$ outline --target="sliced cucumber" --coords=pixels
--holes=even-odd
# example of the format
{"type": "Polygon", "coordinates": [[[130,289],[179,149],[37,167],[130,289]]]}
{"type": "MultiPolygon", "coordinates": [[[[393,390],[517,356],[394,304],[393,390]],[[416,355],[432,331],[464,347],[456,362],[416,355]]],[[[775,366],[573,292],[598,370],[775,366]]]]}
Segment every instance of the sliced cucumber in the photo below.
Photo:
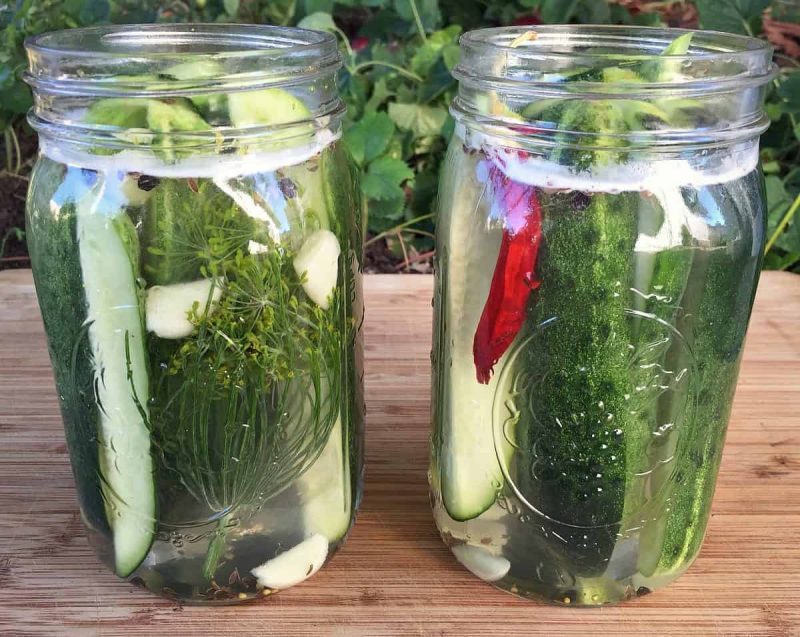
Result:
{"type": "Polygon", "coordinates": [[[301,100],[285,90],[276,88],[270,88],[261,90],[231,93],[228,97],[228,107],[231,124],[235,127],[248,127],[266,125],[277,125],[301,121],[310,118],[310,111],[301,100]]]}
{"type": "Polygon", "coordinates": [[[314,464],[305,471],[298,481],[297,488],[303,503],[303,510],[305,529],[308,534],[319,534],[325,537],[330,543],[334,543],[344,537],[350,526],[352,510],[349,457],[349,441],[346,436],[341,417],[338,417],[331,431],[326,445],[314,464]]]}
{"type": "Polygon", "coordinates": [[[452,552],[458,561],[472,573],[481,579],[488,582],[492,582],[500,580],[507,574],[510,569],[510,561],[504,557],[493,555],[491,552],[484,548],[467,544],[460,544],[451,547],[452,552]]]}
{"type": "Polygon", "coordinates": [[[147,129],[147,110],[148,100],[134,100],[126,98],[108,98],[95,101],[87,110],[83,120],[88,123],[109,126],[114,126],[127,129],[134,128],[147,129]]]}
{"type": "MultiPolygon", "coordinates": [[[[443,229],[447,236],[448,253],[441,258],[447,263],[442,272],[446,289],[445,322],[450,340],[449,348],[450,360],[445,365],[442,451],[440,460],[442,496],[447,511],[455,520],[466,520],[476,517],[491,507],[503,482],[503,474],[495,452],[493,429],[493,405],[500,369],[505,359],[501,358],[489,383],[485,385],[477,383],[473,356],[473,339],[488,294],[501,239],[501,228],[487,229],[488,210],[480,203],[481,193],[477,189],[455,181],[452,175],[445,186],[452,189],[451,198],[444,194],[442,201],[454,201],[443,229]]],[[[456,167],[456,174],[474,174],[476,169],[475,158],[464,156],[459,159],[469,165],[456,167]]]]}
{"type": "Polygon", "coordinates": [[[341,252],[339,241],[334,233],[326,229],[321,229],[314,232],[306,239],[294,260],[293,264],[298,276],[303,277],[303,289],[310,299],[324,309],[328,309],[331,296],[337,284],[338,272],[338,259],[341,252]]]}
{"type": "Polygon", "coordinates": [[[292,204],[287,209],[287,216],[291,215],[290,219],[291,235],[290,240],[295,248],[299,248],[312,231],[319,228],[331,230],[332,224],[331,214],[336,214],[334,203],[329,194],[331,186],[329,182],[330,178],[328,164],[330,160],[325,151],[316,165],[307,163],[285,167],[279,172],[294,185],[294,196],[287,201],[292,204]]]}
{"type": "Polygon", "coordinates": [[[136,569],[146,555],[152,542],[155,524],[155,500],[153,467],[150,452],[150,437],[147,422],[148,382],[144,335],[137,283],[136,258],[131,249],[135,234],[131,221],[116,207],[104,202],[103,193],[106,184],[99,184],[100,192],[90,192],[79,201],[76,208],[76,230],[87,308],[88,333],[94,364],[96,401],[100,408],[99,447],[99,463],[106,514],[112,531],[116,573],[125,577],[136,569]]]}
{"type": "Polygon", "coordinates": [[[258,585],[269,589],[278,590],[289,588],[301,582],[315,574],[322,566],[327,558],[328,550],[328,541],[322,534],[314,534],[297,545],[251,570],[252,575],[256,578],[258,585]]]}
{"type": "Polygon", "coordinates": [[[147,123],[150,130],[162,133],[210,130],[211,126],[195,111],[187,100],[177,100],[169,103],[156,100],[147,100],[147,123]]]}
{"type": "Polygon", "coordinates": [[[146,295],[146,329],[162,339],[180,339],[191,335],[194,330],[194,325],[189,318],[189,314],[197,303],[197,313],[201,318],[205,313],[208,306],[208,313],[212,313],[222,294],[222,286],[209,278],[195,281],[161,286],[157,285],[148,289],[146,295]]]}
{"type": "MultiPolygon", "coordinates": [[[[181,81],[188,81],[201,79],[220,78],[224,73],[224,69],[217,61],[205,59],[196,60],[175,65],[165,70],[164,74],[181,81]]],[[[227,95],[213,91],[206,95],[194,95],[189,98],[208,122],[218,123],[223,117],[226,111],[227,95]]]]}
{"type": "MultiPolygon", "coordinates": [[[[99,100],[90,106],[83,119],[88,123],[119,128],[119,131],[113,132],[113,136],[123,141],[134,144],[150,144],[154,136],[148,127],[147,117],[149,100],[141,99],[108,98],[99,100]]],[[[102,146],[92,147],[91,153],[99,154],[113,154],[116,150],[102,146]]]]}
{"type": "Polygon", "coordinates": [[[149,140],[154,153],[169,161],[185,156],[191,155],[194,151],[190,148],[181,149],[175,145],[176,139],[174,133],[178,133],[210,131],[212,127],[200,116],[191,102],[186,99],[180,98],[168,103],[158,100],[148,100],[147,119],[147,126],[152,133],[149,140]]]}

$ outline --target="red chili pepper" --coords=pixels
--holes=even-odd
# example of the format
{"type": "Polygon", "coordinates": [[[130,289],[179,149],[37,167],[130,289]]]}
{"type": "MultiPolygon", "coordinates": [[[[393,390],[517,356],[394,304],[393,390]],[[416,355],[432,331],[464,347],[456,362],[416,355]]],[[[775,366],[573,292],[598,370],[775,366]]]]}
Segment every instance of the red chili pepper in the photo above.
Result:
{"type": "Polygon", "coordinates": [[[537,256],[541,240],[541,209],[534,187],[511,180],[493,163],[489,169],[489,178],[494,196],[493,211],[503,218],[502,240],[487,300],[474,337],[473,352],[478,382],[488,384],[495,365],[512,343],[525,320],[527,302],[531,291],[539,286],[540,282],[535,275],[537,256]]]}

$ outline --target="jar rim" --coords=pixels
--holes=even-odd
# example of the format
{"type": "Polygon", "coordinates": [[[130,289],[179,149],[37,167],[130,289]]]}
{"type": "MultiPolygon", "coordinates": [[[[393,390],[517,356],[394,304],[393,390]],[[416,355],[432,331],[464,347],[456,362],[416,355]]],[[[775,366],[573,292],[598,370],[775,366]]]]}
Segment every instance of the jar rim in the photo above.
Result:
{"type": "Polygon", "coordinates": [[[326,32],[294,27],[282,27],[269,25],[226,23],[159,24],[101,25],[47,32],[26,38],[25,47],[29,52],[87,57],[169,56],[206,55],[229,57],[253,57],[277,51],[288,54],[314,47],[319,49],[319,53],[329,53],[330,48],[336,49],[335,35],[326,32]],[[175,47],[182,44],[201,45],[216,45],[202,50],[175,51],[175,47]],[[119,45],[137,47],[127,49],[119,45]]]}
{"type": "Polygon", "coordinates": [[[763,109],[765,86],[778,72],[772,58],[772,45],[755,38],[712,31],[614,25],[548,25],[489,28],[469,32],[460,37],[461,58],[453,73],[460,85],[450,111],[457,121],[514,144],[570,148],[576,150],[619,152],[618,148],[650,148],[667,152],[694,147],[719,147],[762,134],[769,121],[763,109]]]}
{"type": "Polygon", "coordinates": [[[259,25],[203,23],[196,24],[108,25],[50,32],[29,38],[25,41],[30,66],[23,79],[34,88],[34,102],[27,119],[43,140],[52,139],[81,149],[137,150],[157,139],[168,139],[171,147],[183,154],[225,153],[238,144],[250,147],[307,141],[317,143],[329,133],[337,137],[345,107],[337,92],[335,75],[342,63],[336,38],[330,33],[305,29],[259,25]],[[210,104],[219,102],[217,95],[226,100],[234,93],[252,93],[279,88],[303,103],[306,110],[297,110],[289,103],[290,116],[271,121],[245,120],[237,126],[227,121],[208,121],[208,129],[196,129],[191,118],[185,130],[172,121],[167,130],[155,131],[125,122],[86,123],[83,113],[96,101],[114,97],[148,108],[151,103],[200,98],[210,104]]]}
{"type": "Polygon", "coordinates": [[[215,23],[181,24],[105,25],[50,32],[27,38],[25,42],[30,67],[24,75],[24,80],[41,93],[65,95],[147,97],[175,97],[222,91],[253,90],[264,87],[291,86],[319,77],[335,75],[342,63],[335,35],[308,29],[261,25],[215,23]],[[180,80],[161,74],[189,61],[216,65],[215,71],[180,80]],[[131,74],[125,72],[131,63],[146,71],[131,74]]]}
{"type": "MultiPolygon", "coordinates": [[[[575,52],[548,50],[541,51],[543,41],[547,44],[559,44],[557,38],[570,39],[584,43],[591,41],[594,45],[618,44],[635,39],[640,44],[650,43],[665,46],[677,37],[691,33],[695,36],[693,43],[710,48],[702,51],[697,50],[684,54],[663,55],[659,52],[632,54],[625,50],[626,59],[645,60],[659,57],[677,61],[718,56],[727,58],[733,55],[751,55],[758,52],[771,54],[773,47],[769,42],[754,37],[711,30],[645,26],[572,24],[566,25],[551,25],[492,27],[469,31],[460,37],[461,47],[482,47],[500,52],[511,52],[524,58],[528,54],[536,59],[540,56],[574,58],[575,52]],[[535,33],[537,37],[517,46],[510,45],[516,38],[530,32],[535,33]]],[[[620,53],[594,52],[587,57],[614,59],[620,53]]]]}
{"type": "Polygon", "coordinates": [[[488,28],[466,32],[460,39],[462,57],[452,74],[461,82],[512,87],[517,92],[555,95],[567,93],[608,97],[618,94],[627,98],[677,91],[686,96],[711,92],[731,92],[770,82],[778,69],[772,62],[773,45],[757,38],[715,31],[620,25],[537,25],[488,28]],[[645,83],[627,82],[623,79],[612,83],[587,79],[565,81],[558,73],[546,74],[554,69],[571,70],[613,62],[631,69],[640,69],[656,60],[680,67],[703,66],[710,70],[688,77],[682,74],[645,83]],[[665,54],[664,50],[675,38],[692,33],[691,47],[686,54],[665,54]],[[526,41],[525,34],[532,34],[526,41]]]}

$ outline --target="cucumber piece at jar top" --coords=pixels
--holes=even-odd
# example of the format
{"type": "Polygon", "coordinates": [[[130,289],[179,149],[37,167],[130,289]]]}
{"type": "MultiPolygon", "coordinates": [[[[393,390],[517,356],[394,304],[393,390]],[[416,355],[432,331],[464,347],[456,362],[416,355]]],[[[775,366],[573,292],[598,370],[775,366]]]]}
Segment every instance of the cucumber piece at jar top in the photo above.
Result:
{"type": "Polygon", "coordinates": [[[346,539],[361,491],[363,416],[361,381],[361,206],[354,170],[339,141],[342,111],[333,76],[341,64],[334,37],[316,32],[268,27],[219,25],[94,27],[43,35],[29,41],[30,81],[37,99],[29,119],[40,135],[40,156],[34,170],[28,204],[28,236],[36,286],[47,335],[83,519],[100,558],[120,577],[132,578],[156,593],[195,602],[225,602],[259,597],[302,582],[320,568],[346,539]]]}
{"type": "Polygon", "coordinates": [[[762,111],[764,87],[774,74],[769,46],[757,40],[718,33],[620,27],[546,26],[532,32],[517,27],[474,31],[462,36],[458,94],[451,109],[457,122],[440,187],[434,339],[432,488],[435,521],[457,560],[477,576],[513,593],[564,604],[594,605],[620,601],[663,587],[685,571],[698,553],[705,530],[762,253],[765,220],[762,176],[758,167],[758,137],[768,123],[762,111]]]}

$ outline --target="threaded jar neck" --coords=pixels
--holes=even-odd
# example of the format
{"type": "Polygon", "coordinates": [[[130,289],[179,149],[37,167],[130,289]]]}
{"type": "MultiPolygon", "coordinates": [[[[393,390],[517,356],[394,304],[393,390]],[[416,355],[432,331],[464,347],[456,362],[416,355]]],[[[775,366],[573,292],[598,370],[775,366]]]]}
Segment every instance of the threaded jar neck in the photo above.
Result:
{"type": "Polygon", "coordinates": [[[530,31],[523,27],[483,29],[467,33],[461,39],[461,59],[454,72],[460,87],[451,111],[462,124],[517,143],[582,148],[658,147],[664,149],[722,145],[759,135],[769,124],[762,107],[767,84],[775,75],[771,46],[762,40],[723,33],[675,29],[617,26],[549,25],[530,31]]]}
{"type": "Polygon", "coordinates": [[[310,136],[321,129],[337,131],[345,108],[338,94],[335,77],[341,63],[335,36],[323,32],[258,25],[220,24],[194,24],[190,25],[140,25],[91,27],[43,34],[26,40],[29,65],[25,78],[34,90],[34,104],[28,119],[42,138],[113,149],[142,148],[144,136],[131,135],[129,122],[96,124],[84,115],[101,100],[116,99],[145,107],[156,99],[168,105],[179,102],[214,105],[242,94],[264,95],[263,91],[277,90],[296,98],[280,117],[258,116],[240,118],[233,123],[226,113],[216,122],[213,108],[210,115],[203,114],[210,127],[191,126],[191,119],[173,118],[160,134],[169,136],[171,146],[194,152],[204,148],[225,152],[224,143],[270,138],[283,142],[310,136]]]}

